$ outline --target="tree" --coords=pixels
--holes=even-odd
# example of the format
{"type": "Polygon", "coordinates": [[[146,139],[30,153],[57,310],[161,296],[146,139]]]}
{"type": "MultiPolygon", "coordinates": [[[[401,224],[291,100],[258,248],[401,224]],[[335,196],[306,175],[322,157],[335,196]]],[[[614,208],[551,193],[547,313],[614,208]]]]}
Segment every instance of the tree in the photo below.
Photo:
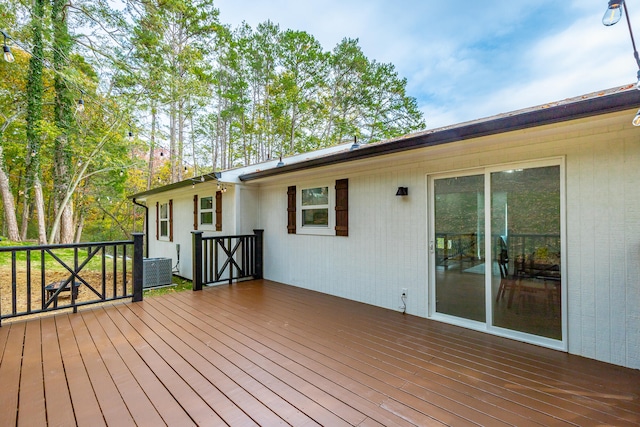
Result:
{"type": "Polygon", "coordinates": [[[39,243],[46,243],[46,238],[44,197],[41,180],[41,143],[38,128],[42,119],[42,102],[44,90],[43,83],[43,62],[44,58],[43,39],[43,23],[45,15],[44,0],[34,0],[34,4],[31,22],[33,51],[29,61],[29,73],[27,83],[27,149],[26,158],[27,176],[24,194],[25,200],[23,212],[23,239],[26,238],[27,225],[29,216],[29,205],[28,200],[33,188],[35,207],[37,213],[38,239],[39,243]]]}
{"type": "Polygon", "coordinates": [[[27,53],[15,65],[24,72],[7,72],[3,65],[0,86],[0,189],[3,199],[4,228],[14,239],[16,229],[22,219],[21,238],[66,242],[80,239],[83,232],[109,239],[113,231],[123,234],[135,218],[122,200],[129,193],[180,180],[188,174],[202,174],[329,146],[357,136],[361,141],[370,142],[410,132],[424,125],[415,100],[406,94],[406,80],[398,77],[393,65],[367,60],[355,39],[344,39],[330,52],[325,52],[313,35],[301,31],[283,30],[270,20],[253,28],[246,24],[233,29],[220,23],[213,0],[162,0],[111,2],[104,0],[78,0],[74,2],[35,0],[30,10],[20,2],[11,0],[0,5],[0,24],[8,25],[27,53]],[[75,112],[75,104],[81,95],[87,108],[83,114],[75,112]],[[31,210],[37,213],[37,221],[30,221],[31,210]],[[136,136],[130,141],[126,136],[130,132],[136,136]]]}
{"type": "Polygon", "coordinates": [[[56,72],[55,77],[55,98],[54,111],[55,123],[58,129],[58,134],[55,140],[54,151],[54,194],[56,223],[60,217],[60,235],[52,234],[57,232],[57,227],[53,228],[48,242],[72,243],[74,239],[75,231],[73,225],[73,215],[72,204],[64,202],[69,185],[69,180],[71,165],[71,134],[73,123],[73,114],[72,109],[75,102],[69,87],[70,82],[67,77],[69,69],[72,44],[67,25],[67,16],[64,10],[68,0],[52,0],[51,19],[53,26],[53,67],[56,72]]]}

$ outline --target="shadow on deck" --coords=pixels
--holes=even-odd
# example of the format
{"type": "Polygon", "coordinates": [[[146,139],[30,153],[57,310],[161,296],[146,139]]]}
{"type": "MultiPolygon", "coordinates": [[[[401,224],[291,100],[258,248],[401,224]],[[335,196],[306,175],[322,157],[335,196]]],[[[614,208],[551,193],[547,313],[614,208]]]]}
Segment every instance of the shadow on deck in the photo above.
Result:
{"type": "Polygon", "coordinates": [[[0,328],[0,425],[147,425],[151,426],[224,425],[362,426],[461,425],[640,425],[640,372],[558,352],[277,283],[259,280],[234,285],[148,298],[139,303],[122,303],[32,320],[7,323],[0,328]]]}

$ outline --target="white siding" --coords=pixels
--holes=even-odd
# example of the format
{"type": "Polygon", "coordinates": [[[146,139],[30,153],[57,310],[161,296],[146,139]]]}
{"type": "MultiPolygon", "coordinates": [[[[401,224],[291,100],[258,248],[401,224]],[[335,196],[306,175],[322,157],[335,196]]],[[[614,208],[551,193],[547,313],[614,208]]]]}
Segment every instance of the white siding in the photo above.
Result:
{"type": "Polygon", "coordinates": [[[425,175],[432,173],[563,156],[566,160],[567,267],[568,323],[568,347],[570,352],[603,361],[640,369],[640,189],[640,133],[628,124],[628,113],[563,124],[426,149],[341,165],[273,178],[262,184],[260,195],[260,227],[265,229],[265,278],[396,310],[400,307],[400,288],[408,288],[407,312],[420,316],[428,316],[427,233],[427,192],[425,175]],[[288,235],[286,228],[287,186],[308,181],[312,178],[330,180],[349,178],[349,237],[288,235]],[[405,198],[394,196],[398,186],[409,186],[409,196],[405,198]]]}
{"type": "MultiPolygon", "coordinates": [[[[200,197],[215,196],[217,188],[215,181],[195,184],[194,188],[189,187],[160,194],[149,196],[146,203],[149,208],[149,257],[164,257],[172,259],[172,268],[177,265],[178,275],[188,279],[192,279],[192,230],[194,232],[193,197],[196,193],[200,197]],[[156,202],[166,203],[173,198],[173,242],[162,240],[156,240],[156,202]],[[180,260],[178,264],[177,247],[178,243],[180,247],[180,260]]],[[[237,234],[236,224],[236,217],[235,186],[227,186],[228,191],[222,194],[222,232],[215,232],[215,225],[199,226],[199,230],[203,232],[203,236],[222,235],[232,235],[237,234]]]]}

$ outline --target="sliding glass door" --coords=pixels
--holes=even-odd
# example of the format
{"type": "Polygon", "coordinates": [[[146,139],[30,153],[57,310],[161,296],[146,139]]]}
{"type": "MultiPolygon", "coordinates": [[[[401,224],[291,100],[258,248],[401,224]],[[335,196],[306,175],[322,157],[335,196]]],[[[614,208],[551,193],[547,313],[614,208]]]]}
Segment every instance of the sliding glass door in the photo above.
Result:
{"type": "Polygon", "coordinates": [[[471,175],[465,176],[436,179],[434,185],[435,239],[434,237],[436,263],[435,284],[436,312],[476,321],[484,322],[486,317],[485,302],[484,255],[484,175],[471,175]]]}
{"type": "Polygon", "coordinates": [[[431,262],[431,317],[475,328],[491,330],[504,335],[514,335],[534,342],[556,346],[563,341],[564,319],[562,259],[563,255],[563,222],[561,161],[556,161],[505,168],[487,169],[464,175],[445,175],[429,177],[431,196],[430,246],[431,262]]]}

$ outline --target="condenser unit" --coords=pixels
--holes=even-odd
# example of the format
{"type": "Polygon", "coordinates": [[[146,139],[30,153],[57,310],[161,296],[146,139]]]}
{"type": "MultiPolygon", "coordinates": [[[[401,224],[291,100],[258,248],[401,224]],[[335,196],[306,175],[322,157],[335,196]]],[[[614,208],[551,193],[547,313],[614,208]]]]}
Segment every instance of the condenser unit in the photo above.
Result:
{"type": "Polygon", "coordinates": [[[147,258],[143,260],[143,288],[149,288],[172,284],[172,271],[171,266],[172,260],[169,258],[147,258]]]}

